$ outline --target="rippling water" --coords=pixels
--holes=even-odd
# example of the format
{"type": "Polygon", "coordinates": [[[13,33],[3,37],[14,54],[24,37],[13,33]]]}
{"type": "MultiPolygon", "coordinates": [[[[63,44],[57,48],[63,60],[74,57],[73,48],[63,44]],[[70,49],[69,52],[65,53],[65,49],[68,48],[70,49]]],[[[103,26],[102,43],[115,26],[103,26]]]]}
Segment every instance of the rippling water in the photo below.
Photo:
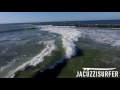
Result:
{"type": "MultiPolygon", "coordinates": [[[[20,24],[10,24],[8,25],[0,25],[0,77],[14,77],[16,72],[20,70],[24,71],[27,68],[25,67],[31,66],[35,67],[36,66],[42,62],[44,62],[46,56],[51,56],[54,54],[51,52],[58,50],[62,52],[63,52],[63,56],[58,59],[58,60],[70,59],[77,55],[77,49],[76,47],[80,46],[80,48],[87,46],[93,48],[97,46],[92,46],[93,44],[104,45],[105,49],[117,48],[118,51],[120,50],[120,30],[115,29],[93,28],[85,28],[70,26],[60,26],[44,25],[40,25],[20,24]],[[76,43],[81,43],[81,47],[79,44],[76,43]],[[63,50],[59,48],[61,47],[64,49],[63,50]],[[84,40],[84,44],[82,44],[83,43],[84,40]]],[[[118,57],[114,57],[119,61],[120,59],[119,55],[118,57]]],[[[56,64],[53,64],[52,67],[53,69],[56,64]]],[[[58,61],[54,62],[57,63],[61,63],[58,61]]],[[[118,52],[114,52],[117,53],[119,53],[118,52]]]]}

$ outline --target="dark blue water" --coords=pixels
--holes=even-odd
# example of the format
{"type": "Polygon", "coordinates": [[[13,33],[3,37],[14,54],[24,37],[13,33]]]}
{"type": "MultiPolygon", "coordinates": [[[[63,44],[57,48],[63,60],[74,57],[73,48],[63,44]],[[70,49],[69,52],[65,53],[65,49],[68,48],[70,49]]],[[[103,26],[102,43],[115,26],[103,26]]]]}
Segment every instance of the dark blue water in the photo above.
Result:
{"type": "Polygon", "coordinates": [[[11,24],[0,24],[0,33],[4,31],[10,31],[8,30],[12,31],[21,30],[28,28],[30,28],[32,24],[41,24],[48,25],[52,25],[56,24],[54,25],[60,24],[64,24],[62,25],[67,24],[74,24],[72,25],[77,24],[120,24],[120,20],[92,20],[90,21],[67,21],[53,22],[41,22],[29,23],[25,23],[11,24]]]}
{"type": "Polygon", "coordinates": [[[39,22],[36,24],[120,24],[120,20],[92,20],[90,21],[68,21],[54,22],[39,22]]]}

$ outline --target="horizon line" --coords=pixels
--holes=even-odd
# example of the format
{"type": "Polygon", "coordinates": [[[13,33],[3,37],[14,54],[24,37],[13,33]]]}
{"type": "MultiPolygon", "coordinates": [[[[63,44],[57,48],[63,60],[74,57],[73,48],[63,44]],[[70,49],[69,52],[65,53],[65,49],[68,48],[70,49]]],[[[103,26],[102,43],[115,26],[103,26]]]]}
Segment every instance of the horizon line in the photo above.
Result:
{"type": "MultiPolygon", "coordinates": [[[[60,21],[46,21],[34,22],[36,21],[30,22],[20,22],[8,23],[0,23],[1,24],[16,24],[29,23],[41,23],[54,22],[68,22],[72,21],[70,22],[78,21],[82,21],[80,22],[85,21],[102,21],[102,19],[101,20],[72,20],[60,21]]],[[[103,19],[104,20],[120,20],[120,19],[103,19]]]]}

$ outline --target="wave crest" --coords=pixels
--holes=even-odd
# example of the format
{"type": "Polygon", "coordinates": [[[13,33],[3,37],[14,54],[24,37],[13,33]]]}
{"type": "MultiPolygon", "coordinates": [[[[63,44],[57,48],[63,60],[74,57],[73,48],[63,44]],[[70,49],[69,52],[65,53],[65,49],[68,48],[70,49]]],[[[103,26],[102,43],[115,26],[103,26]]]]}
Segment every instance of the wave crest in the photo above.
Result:
{"type": "Polygon", "coordinates": [[[62,41],[63,47],[65,50],[67,60],[68,58],[69,60],[72,56],[76,55],[76,48],[75,50],[76,45],[75,42],[79,40],[77,39],[81,36],[81,32],[76,29],[74,28],[76,27],[66,26],[51,26],[49,27],[47,26],[43,28],[40,30],[47,31],[53,33],[54,33],[58,34],[62,36],[62,41]]]}
{"type": "Polygon", "coordinates": [[[24,63],[16,69],[14,71],[10,72],[8,76],[6,77],[9,78],[13,78],[14,77],[16,72],[20,70],[24,71],[26,68],[26,67],[31,66],[35,66],[39,64],[39,63],[43,61],[45,56],[50,56],[52,52],[52,51],[56,49],[56,45],[55,47],[54,42],[56,41],[52,40],[50,41],[46,41],[43,43],[47,46],[41,51],[41,53],[34,57],[30,60],[28,62],[24,63]]]}

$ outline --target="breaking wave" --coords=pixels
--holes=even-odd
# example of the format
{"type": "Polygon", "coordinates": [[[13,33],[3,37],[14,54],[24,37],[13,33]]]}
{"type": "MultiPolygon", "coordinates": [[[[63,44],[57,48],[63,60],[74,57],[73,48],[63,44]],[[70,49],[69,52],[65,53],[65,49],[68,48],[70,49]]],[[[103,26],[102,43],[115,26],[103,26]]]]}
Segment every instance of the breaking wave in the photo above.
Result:
{"type": "Polygon", "coordinates": [[[47,27],[43,26],[45,27],[40,30],[45,31],[47,31],[51,33],[55,33],[61,35],[62,39],[63,48],[65,49],[65,55],[66,53],[65,57],[66,59],[70,59],[71,57],[76,55],[76,46],[75,42],[79,40],[77,39],[81,36],[81,32],[74,28],[75,27],[69,26],[45,26],[47,27]]]}
{"type": "Polygon", "coordinates": [[[46,41],[42,43],[46,46],[45,47],[41,52],[41,53],[34,57],[30,60],[28,62],[24,63],[16,69],[15,70],[10,72],[7,77],[8,78],[13,78],[14,77],[16,72],[20,70],[24,71],[26,68],[26,67],[31,66],[35,66],[39,64],[39,63],[43,61],[45,56],[50,56],[52,52],[52,51],[56,49],[56,45],[55,47],[54,42],[56,41],[52,40],[50,41],[46,41]]]}

